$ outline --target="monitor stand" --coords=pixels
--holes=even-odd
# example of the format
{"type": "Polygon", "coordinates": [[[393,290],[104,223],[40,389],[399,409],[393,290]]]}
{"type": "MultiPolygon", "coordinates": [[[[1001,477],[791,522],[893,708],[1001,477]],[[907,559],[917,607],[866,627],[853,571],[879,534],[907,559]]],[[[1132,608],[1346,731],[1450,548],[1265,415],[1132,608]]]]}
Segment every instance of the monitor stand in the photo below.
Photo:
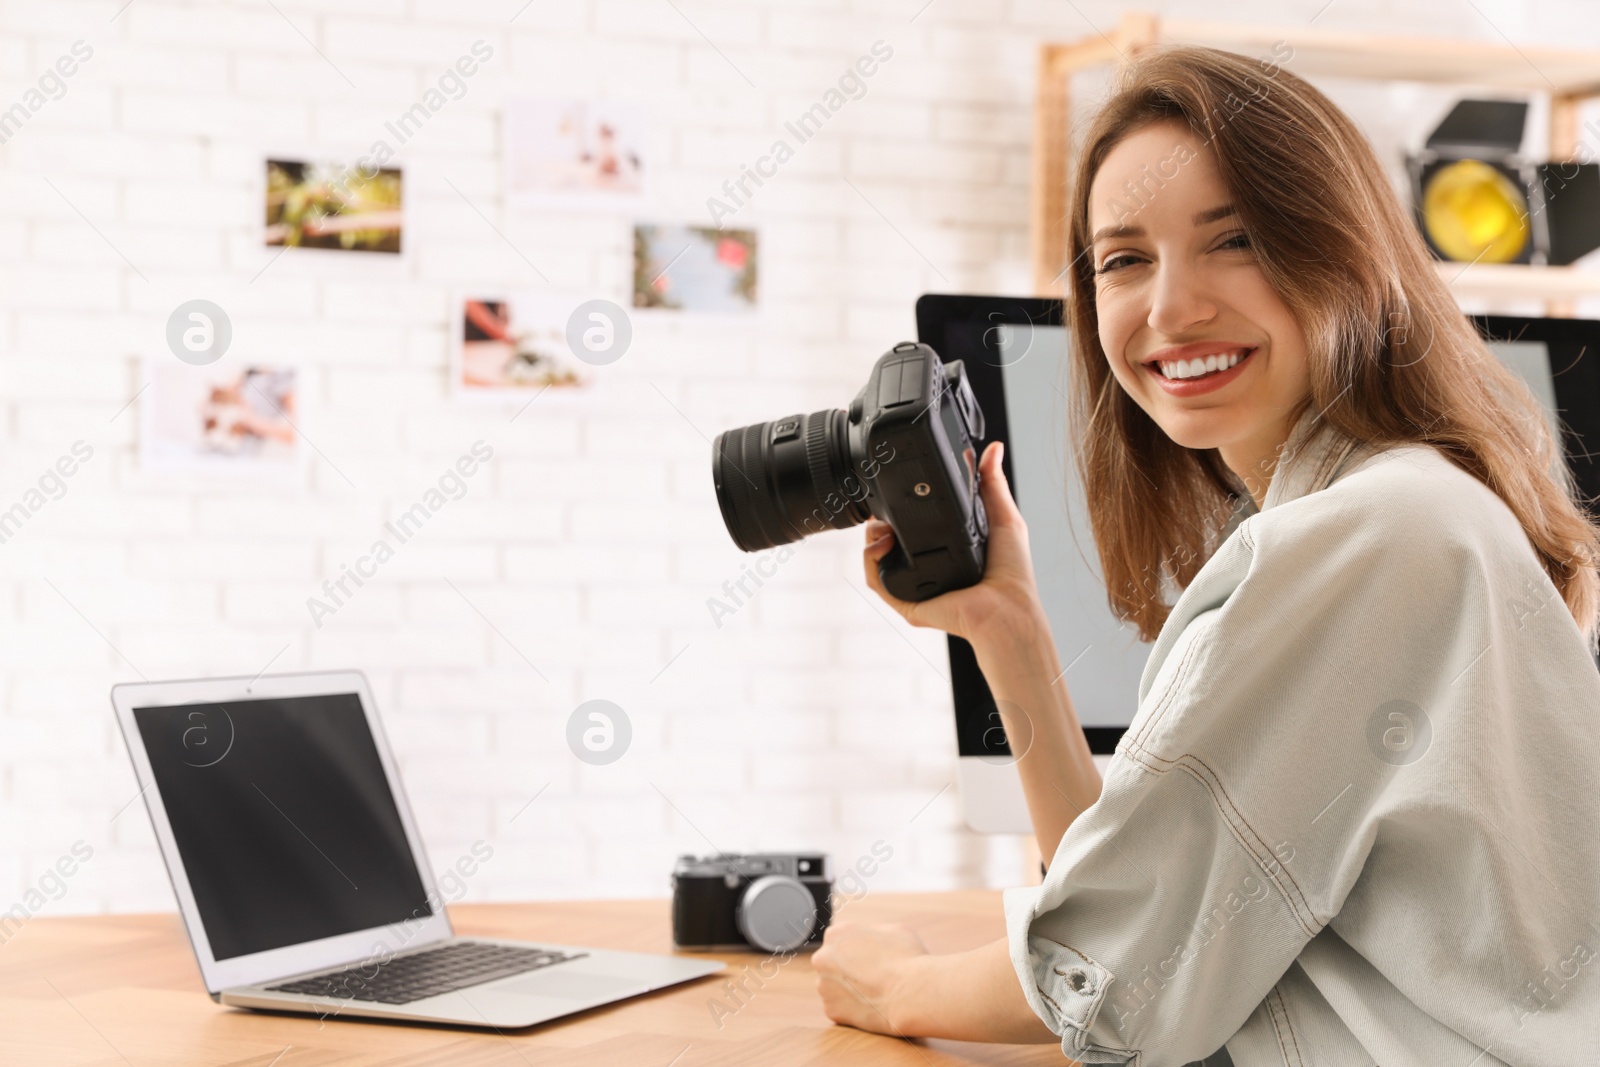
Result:
{"type": "MultiPolygon", "coordinates": [[[[958,759],[957,781],[966,823],[971,830],[981,833],[1031,835],[1033,830],[1019,776],[1014,764],[1007,759],[994,757],[963,756],[958,759]]],[[[1111,757],[1097,754],[1092,758],[1103,777],[1111,757]]]]}

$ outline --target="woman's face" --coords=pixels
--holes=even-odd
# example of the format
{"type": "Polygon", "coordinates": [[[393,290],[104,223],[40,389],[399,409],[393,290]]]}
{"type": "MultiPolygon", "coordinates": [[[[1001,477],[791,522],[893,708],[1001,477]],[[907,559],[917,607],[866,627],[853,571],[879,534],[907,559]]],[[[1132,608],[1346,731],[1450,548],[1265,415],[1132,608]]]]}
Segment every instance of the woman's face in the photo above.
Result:
{"type": "Polygon", "coordinates": [[[1090,225],[1099,336],[1112,371],[1125,390],[1174,442],[1192,449],[1216,448],[1259,500],[1259,485],[1271,477],[1277,449],[1289,434],[1288,414],[1309,391],[1305,336],[1299,324],[1263,274],[1217,170],[1214,155],[1180,122],[1157,122],[1127,136],[1108,155],[1090,186],[1090,225]]]}

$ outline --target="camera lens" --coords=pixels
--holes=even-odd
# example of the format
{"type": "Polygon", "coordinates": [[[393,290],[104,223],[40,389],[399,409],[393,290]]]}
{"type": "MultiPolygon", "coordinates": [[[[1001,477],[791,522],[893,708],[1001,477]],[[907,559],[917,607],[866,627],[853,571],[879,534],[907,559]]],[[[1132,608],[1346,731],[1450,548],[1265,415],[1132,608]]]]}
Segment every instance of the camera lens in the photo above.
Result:
{"type": "Polygon", "coordinates": [[[810,890],[797,880],[786,875],[768,875],[752,882],[746,889],[736,911],[736,923],[741,933],[750,944],[767,952],[792,952],[805,944],[816,929],[819,917],[817,903],[810,890]]]}
{"type": "Polygon", "coordinates": [[[753,552],[788,543],[827,529],[843,529],[865,522],[871,513],[865,502],[867,485],[852,469],[846,412],[834,408],[721,432],[714,443],[713,474],[719,506],[730,535],[742,551],[753,552]]]}

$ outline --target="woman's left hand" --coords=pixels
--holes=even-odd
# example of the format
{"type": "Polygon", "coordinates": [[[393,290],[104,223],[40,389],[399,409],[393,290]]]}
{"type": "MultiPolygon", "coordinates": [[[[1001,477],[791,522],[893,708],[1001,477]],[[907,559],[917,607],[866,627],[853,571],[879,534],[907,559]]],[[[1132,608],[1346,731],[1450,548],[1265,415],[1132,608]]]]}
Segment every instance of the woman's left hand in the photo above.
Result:
{"type": "Polygon", "coordinates": [[[812,960],[825,1013],[835,1022],[863,1030],[895,1036],[909,1036],[904,1031],[910,1023],[916,964],[928,956],[928,950],[913,928],[899,924],[854,924],[840,921],[827,928],[822,946],[815,951],[812,960]]]}

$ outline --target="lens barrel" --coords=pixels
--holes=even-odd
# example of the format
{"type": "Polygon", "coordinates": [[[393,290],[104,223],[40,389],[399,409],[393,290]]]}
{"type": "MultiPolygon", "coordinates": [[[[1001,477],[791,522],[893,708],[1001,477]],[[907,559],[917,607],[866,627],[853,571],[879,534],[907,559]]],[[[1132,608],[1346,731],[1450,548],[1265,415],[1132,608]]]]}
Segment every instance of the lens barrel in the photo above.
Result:
{"type": "Polygon", "coordinates": [[[745,426],[720,433],[714,442],[713,473],[719,505],[729,533],[741,551],[754,552],[793,542],[828,529],[843,529],[865,522],[871,513],[866,504],[867,486],[861,477],[853,472],[846,412],[837,408],[745,426]]]}

